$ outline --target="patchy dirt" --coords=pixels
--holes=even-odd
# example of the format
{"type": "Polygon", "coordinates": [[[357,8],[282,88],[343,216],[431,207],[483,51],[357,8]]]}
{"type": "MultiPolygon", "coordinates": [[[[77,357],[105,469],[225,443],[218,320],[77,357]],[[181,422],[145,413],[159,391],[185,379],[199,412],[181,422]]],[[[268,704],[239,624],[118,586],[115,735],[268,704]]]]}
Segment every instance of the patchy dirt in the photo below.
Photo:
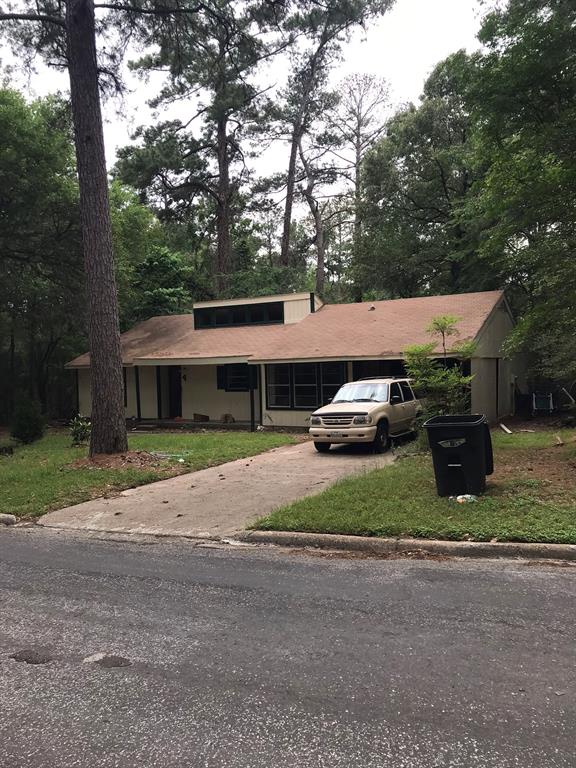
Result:
{"type": "Polygon", "coordinates": [[[488,480],[488,489],[494,491],[501,490],[501,485],[516,484],[530,486],[532,480],[534,485],[538,487],[538,495],[549,496],[572,493],[576,500],[576,461],[572,456],[576,444],[572,441],[562,445],[553,445],[540,448],[519,449],[498,451],[495,463],[495,472],[488,480]]]}
{"type": "Polygon", "coordinates": [[[522,431],[549,432],[555,429],[563,429],[567,428],[564,424],[567,414],[555,413],[549,416],[538,416],[533,418],[529,418],[521,416],[507,417],[500,421],[515,432],[522,431]]]}
{"type": "MultiPolygon", "coordinates": [[[[166,469],[166,459],[144,451],[130,451],[122,454],[100,454],[90,457],[78,459],[69,465],[70,468],[113,469],[125,469],[129,468],[144,469],[166,469]]],[[[179,468],[177,464],[174,469],[179,468]]]]}

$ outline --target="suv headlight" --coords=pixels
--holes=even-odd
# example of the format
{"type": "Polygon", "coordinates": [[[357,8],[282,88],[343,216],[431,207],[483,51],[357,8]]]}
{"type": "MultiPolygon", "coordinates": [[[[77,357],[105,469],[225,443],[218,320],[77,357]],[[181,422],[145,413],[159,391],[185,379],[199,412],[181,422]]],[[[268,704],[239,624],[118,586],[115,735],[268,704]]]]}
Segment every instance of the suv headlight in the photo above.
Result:
{"type": "Polygon", "coordinates": [[[366,414],[367,415],[359,415],[354,417],[353,422],[354,425],[368,425],[372,424],[372,418],[370,415],[366,414]]]}
{"type": "Polygon", "coordinates": [[[311,416],[310,419],[310,424],[316,426],[317,426],[321,425],[322,421],[320,416],[311,416]]]}

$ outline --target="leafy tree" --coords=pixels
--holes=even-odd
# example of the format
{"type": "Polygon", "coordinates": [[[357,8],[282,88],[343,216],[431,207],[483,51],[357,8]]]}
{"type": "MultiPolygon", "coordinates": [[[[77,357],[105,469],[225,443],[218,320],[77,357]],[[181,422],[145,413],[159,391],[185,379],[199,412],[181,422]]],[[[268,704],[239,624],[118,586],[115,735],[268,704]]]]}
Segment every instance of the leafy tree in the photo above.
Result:
{"type": "Polygon", "coordinates": [[[166,121],[138,132],[141,144],[121,150],[118,171],[123,179],[163,202],[171,211],[191,208],[198,197],[208,200],[214,212],[216,236],[214,272],[218,292],[227,287],[233,267],[232,227],[241,188],[248,178],[242,147],[246,124],[257,116],[260,92],[254,80],[254,74],[258,64],[283,48],[283,44],[269,30],[278,26],[283,14],[283,4],[254,0],[250,2],[234,3],[217,0],[181,22],[176,39],[171,30],[159,35],[153,25],[147,43],[155,48],[155,52],[147,55],[134,65],[145,76],[150,70],[166,73],[166,81],[160,93],[152,102],[155,107],[181,100],[191,105],[187,120],[166,121]]]}
{"type": "Polygon", "coordinates": [[[357,262],[360,254],[362,227],[362,167],[367,153],[381,136],[385,129],[384,112],[389,104],[389,89],[386,81],[373,75],[363,74],[355,74],[346,78],[338,87],[340,97],[334,113],[330,120],[330,127],[341,140],[336,155],[340,166],[339,175],[346,179],[351,190],[351,200],[348,205],[348,212],[352,213],[353,222],[351,252],[357,262]]]}
{"type": "MultiPolygon", "coordinates": [[[[69,418],[73,399],[72,378],[63,365],[86,347],[86,314],[78,192],[71,127],[68,107],[60,98],[52,97],[27,103],[17,91],[6,88],[0,91],[0,129],[3,139],[0,149],[0,186],[2,198],[2,213],[0,217],[0,420],[10,421],[18,394],[23,392],[41,404],[42,411],[49,416],[69,418]]],[[[111,188],[110,198],[117,280],[125,328],[134,322],[132,311],[135,299],[134,270],[167,236],[152,212],[139,203],[133,191],[114,183],[111,188]]]]}
{"type": "Polygon", "coordinates": [[[24,0],[18,10],[0,11],[1,28],[26,61],[40,54],[50,65],[68,70],[80,196],[80,208],[88,307],[88,331],[91,356],[92,408],[93,425],[90,447],[90,454],[122,452],[128,448],[124,415],[122,366],[119,333],[119,318],[113,252],[99,86],[106,81],[119,88],[118,68],[126,42],[133,35],[142,36],[142,17],[151,19],[158,34],[167,26],[178,29],[173,18],[197,13],[199,7],[189,7],[179,0],[171,0],[169,7],[161,0],[134,0],[132,4],[96,3],[91,0],[67,0],[63,2],[24,0]],[[104,18],[99,20],[98,31],[109,42],[96,51],[96,9],[104,10],[104,18]],[[109,44],[116,30],[119,36],[109,44]]]}
{"type": "Polygon", "coordinates": [[[463,98],[471,64],[465,53],[459,52],[438,65],[425,84],[422,102],[419,108],[411,105],[397,113],[387,124],[386,135],[367,156],[364,169],[364,239],[360,258],[355,265],[356,277],[361,286],[382,289],[391,296],[410,296],[425,293],[448,293],[497,287],[498,279],[493,270],[478,258],[480,230],[476,218],[462,216],[462,208],[483,169],[476,167],[471,157],[471,119],[463,98]]]}
{"type": "Polygon", "coordinates": [[[404,352],[406,369],[418,396],[423,399],[425,410],[424,419],[434,415],[443,415],[468,412],[470,406],[470,385],[474,376],[465,373],[464,367],[474,354],[475,346],[474,342],[460,342],[447,349],[446,342],[448,337],[455,336],[459,333],[457,327],[458,317],[447,315],[434,318],[427,330],[432,335],[441,339],[443,357],[439,359],[437,353],[437,341],[408,347],[404,352]]]}
{"type": "Polygon", "coordinates": [[[573,266],[576,243],[576,136],[574,129],[576,121],[576,5],[564,0],[510,0],[505,6],[486,15],[479,37],[487,50],[475,57],[475,71],[468,90],[467,100],[476,128],[475,138],[477,163],[488,167],[465,214],[481,221],[484,229],[481,253],[505,285],[521,320],[513,336],[511,349],[525,351],[531,356],[533,374],[553,379],[573,379],[576,375],[576,316],[573,311],[576,300],[576,273],[573,266]]]}
{"type": "Polygon", "coordinates": [[[323,4],[310,0],[298,3],[295,12],[288,17],[287,27],[297,33],[305,41],[292,54],[292,71],[287,86],[281,95],[281,100],[271,114],[276,121],[275,133],[288,141],[290,148],[289,159],[285,182],[285,201],[280,260],[281,265],[288,266],[290,262],[290,242],[293,207],[298,175],[298,162],[302,141],[319,115],[323,113],[325,107],[327,78],[330,70],[340,53],[342,43],[354,28],[363,26],[367,21],[384,13],[392,6],[394,0],[336,0],[323,4]]]}
{"type": "Polygon", "coordinates": [[[135,290],[135,271],[152,253],[155,249],[163,246],[167,240],[167,235],[159,221],[151,210],[140,202],[135,191],[121,184],[117,181],[113,181],[110,187],[110,204],[114,249],[121,329],[126,330],[135,322],[134,307],[138,300],[135,290]]]}
{"type": "Polygon", "coordinates": [[[165,247],[158,247],[134,269],[134,291],[136,302],[132,310],[132,314],[135,320],[144,320],[157,315],[165,315],[182,313],[190,308],[191,298],[186,286],[189,271],[184,254],[173,253],[165,247]]]}
{"type": "Polygon", "coordinates": [[[45,413],[56,405],[49,395],[54,383],[64,381],[63,363],[74,354],[73,341],[78,339],[84,318],[78,197],[71,129],[67,107],[61,99],[52,97],[27,104],[19,92],[6,88],[0,91],[0,199],[0,340],[0,417],[9,418],[14,408],[17,392],[25,391],[31,399],[39,399],[45,413]]]}

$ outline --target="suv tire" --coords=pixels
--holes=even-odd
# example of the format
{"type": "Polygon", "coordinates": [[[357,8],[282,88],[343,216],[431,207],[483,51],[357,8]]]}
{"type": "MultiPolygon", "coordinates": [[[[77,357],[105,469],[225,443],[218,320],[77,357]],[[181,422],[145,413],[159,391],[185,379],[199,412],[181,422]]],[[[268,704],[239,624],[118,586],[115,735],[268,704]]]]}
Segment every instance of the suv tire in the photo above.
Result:
{"type": "Polygon", "coordinates": [[[330,443],[322,442],[314,442],[314,446],[317,451],[321,453],[327,453],[330,449],[331,445],[330,443]]]}
{"type": "Polygon", "coordinates": [[[374,453],[384,453],[389,450],[391,444],[387,422],[383,420],[378,423],[375,437],[372,445],[374,453]]]}

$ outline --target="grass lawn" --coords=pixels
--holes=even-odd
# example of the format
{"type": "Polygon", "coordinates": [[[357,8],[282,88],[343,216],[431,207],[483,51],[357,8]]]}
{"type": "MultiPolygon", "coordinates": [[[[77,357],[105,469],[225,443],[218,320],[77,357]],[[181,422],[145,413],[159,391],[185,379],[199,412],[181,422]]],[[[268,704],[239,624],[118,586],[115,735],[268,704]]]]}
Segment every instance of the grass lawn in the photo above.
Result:
{"type": "Polygon", "coordinates": [[[343,481],[319,495],[305,499],[277,511],[256,523],[254,527],[264,530],[304,531],[372,536],[406,536],[457,540],[547,542],[576,543],[576,431],[544,431],[506,435],[499,430],[492,433],[495,451],[495,474],[489,479],[487,493],[475,503],[461,504],[437,497],[431,460],[427,455],[408,456],[397,461],[394,465],[343,481]],[[566,441],[562,447],[555,444],[557,433],[566,441]]]}
{"type": "Polygon", "coordinates": [[[156,459],[146,456],[147,461],[119,462],[119,466],[108,467],[84,461],[87,453],[86,447],[71,448],[67,432],[52,431],[34,445],[18,447],[12,456],[0,456],[0,512],[24,516],[38,516],[48,511],[178,474],[253,455],[295,441],[290,435],[275,433],[224,432],[139,434],[129,435],[130,451],[157,452],[163,454],[156,459]]]}

